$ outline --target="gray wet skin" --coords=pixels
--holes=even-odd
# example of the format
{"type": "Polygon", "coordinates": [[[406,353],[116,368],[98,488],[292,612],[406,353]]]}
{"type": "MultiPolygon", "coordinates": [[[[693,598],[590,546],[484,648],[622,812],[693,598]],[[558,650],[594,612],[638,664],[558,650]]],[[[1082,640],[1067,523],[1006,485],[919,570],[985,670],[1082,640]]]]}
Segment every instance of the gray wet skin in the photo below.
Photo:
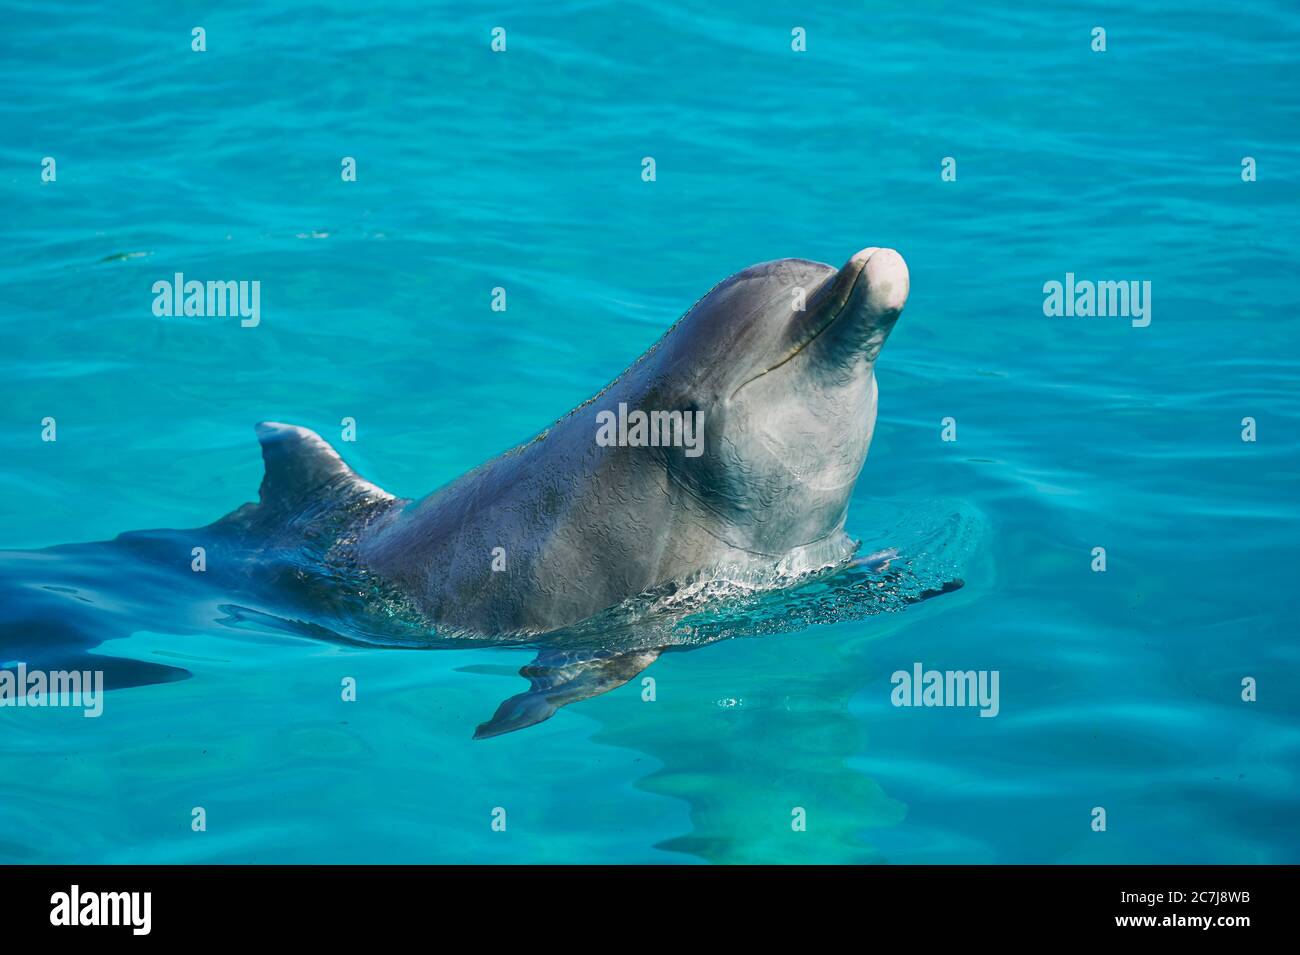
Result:
{"type": "MultiPolygon", "coordinates": [[[[397,622],[425,639],[479,635],[537,644],[538,657],[520,671],[530,686],[502,702],[473,735],[485,739],[539,724],[565,706],[623,686],[665,651],[686,646],[671,623],[616,612],[617,627],[600,612],[670,582],[747,579],[771,582],[773,571],[815,570],[847,558],[853,547],[842,531],[848,502],[866,456],[876,417],[874,362],[908,296],[908,272],[900,256],[889,249],[864,249],[841,269],[794,258],[752,266],[717,285],[615,382],[531,441],[508,451],[418,502],[401,500],[357,476],[325,441],[306,428],[270,423],[257,426],[266,468],[257,503],[246,504],[205,529],[131,532],[107,543],[58,547],[66,562],[20,552],[4,557],[17,571],[0,573],[0,584],[24,586],[21,575],[40,565],[42,610],[32,610],[28,593],[0,623],[0,659],[104,662],[86,654],[109,634],[149,627],[162,606],[169,606],[169,628],[210,628],[211,593],[198,596],[199,580],[231,595],[216,607],[227,625],[274,626],[300,635],[341,638],[313,619],[313,607],[350,621],[359,596],[363,643],[392,633],[373,624],[397,622]],[[702,411],[704,440],[698,457],[681,447],[606,447],[596,441],[600,415],[622,404],[634,411],[702,411]],[[152,582],[149,599],[89,600],[80,591],[98,589],[92,568],[127,566],[137,583],[152,582]],[[260,611],[256,593],[274,590],[288,615],[260,611]],[[206,548],[209,572],[195,575],[189,563],[194,540],[206,548]],[[495,549],[505,551],[505,570],[492,571],[495,549]]],[[[183,677],[179,668],[117,660],[107,673],[113,688],[183,677]]]]}
{"type": "MultiPolygon", "coordinates": [[[[874,363],[907,298],[909,282],[905,261],[892,249],[868,248],[857,253],[841,268],[794,258],[753,265],[718,284],[610,386],[533,439],[493,459],[418,502],[392,501],[357,532],[361,566],[398,589],[436,624],[487,635],[543,632],[567,626],[664,582],[785,562],[793,568],[820,566],[847,556],[852,546],[843,532],[848,502],[866,456],[877,414],[874,363]],[[703,411],[703,453],[691,458],[682,447],[608,447],[597,444],[598,412],[616,410],[621,402],[630,410],[703,411]],[[505,550],[505,571],[492,571],[494,548],[505,550]],[[803,288],[806,307],[795,308],[803,288]]],[[[388,496],[351,474],[321,439],[303,429],[268,424],[262,430],[270,475],[275,444],[284,445],[283,481],[292,486],[297,471],[323,468],[334,471],[331,494],[372,499],[388,496]]]]}

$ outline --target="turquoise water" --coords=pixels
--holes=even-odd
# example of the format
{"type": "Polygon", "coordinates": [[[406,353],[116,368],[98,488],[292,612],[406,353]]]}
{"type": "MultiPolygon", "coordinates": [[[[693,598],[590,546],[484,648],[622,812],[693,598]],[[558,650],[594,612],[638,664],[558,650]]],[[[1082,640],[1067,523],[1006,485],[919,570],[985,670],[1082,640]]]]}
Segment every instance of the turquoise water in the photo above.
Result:
{"type": "Polygon", "coordinates": [[[1296,339],[1300,18],[1280,3],[1116,5],[883,3],[844,8],[642,3],[499,4],[489,12],[427,3],[182,9],[154,2],[112,13],[77,4],[8,3],[0,43],[0,329],[0,548],[0,591],[0,664],[67,650],[137,684],[111,693],[98,720],[71,709],[0,709],[0,858],[7,862],[475,861],[1298,862],[1297,480],[1300,474],[1296,339]],[[398,495],[418,497],[532,434],[604,385],[716,281],[752,263],[790,255],[840,263],[868,244],[897,247],[911,266],[912,297],[879,362],[880,417],[848,526],[872,545],[919,546],[960,573],[964,588],[902,609],[666,654],[650,668],[658,698],[644,703],[636,681],[520,733],[473,742],[472,729],[523,684],[527,649],[404,650],[361,647],[231,622],[221,580],[177,587],[115,551],[42,549],[147,528],[198,528],[254,497],[262,470],[252,423],[293,421],[336,441],[345,416],[358,424],[343,454],[365,476],[398,495]],[[261,323],[153,316],[151,285],[180,271],[197,278],[261,280],[261,323]],[[1042,284],[1065,276],[1152,282],[1152,322],[1044,316],[1042,284]],[[892,672],[925,667],[999,671],[1001,712],[892,706],[892,672]],[[491,27],[507,28],[507,52],[490,52],[491,27]],[[1241,181],[1242,156],[1258,160],[1258,182],[1241,181]],[[191,27],[207,29],[207,52],[190,51],[191,27]],[[807,28],[807,52],[790,50],[791,27],[807,28]],[[357,181],[340,180],[341,157],[356,157],[357,181]],[[1105,54],[1089,49],[1095,25],[1108,29],[1105,54]],[[508,311],[490,310],[493,287],[508,289],[508,311]],[[192,807],[207,809],[207,832],[191,832],[192,807]],[[1242,678],[1258,680],[1258,701],[1242,702],[1242,678]],[[342,678],[357,680],[357,702],[340,700],[342,678]],[[57,181],[41,183],[44,156],[56,158],[57,181]],[[1091,831],[1093,807],[1106,808],[1107,831],[1091,831]],[[57,442],[40,440],[45,417],[57,419],[57,442]],[[641,181],[644,156],[656,158],[657,181],[641,181]],[[1255,418],[1259,439],[1242,441],[1242,418],[1255,418]],[[491,830],[493,808],[507,809],[507,831],[491,830]],[[807,831],[791,830],[792,808],[806,809],[807,831]]]}

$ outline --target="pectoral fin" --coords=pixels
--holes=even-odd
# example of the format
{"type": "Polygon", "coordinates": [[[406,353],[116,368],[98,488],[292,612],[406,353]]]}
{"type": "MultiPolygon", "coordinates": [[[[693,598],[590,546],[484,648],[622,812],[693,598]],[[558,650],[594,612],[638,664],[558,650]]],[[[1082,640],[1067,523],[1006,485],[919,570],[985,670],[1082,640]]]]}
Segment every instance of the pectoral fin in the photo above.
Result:
{"type": "Polygon", "coordinates": [[[549,719],[559,708],[570,703],[591,698],[619,687],[631,680],[657,659],[661,651],[653,649],[605,656],[577,657],[571,654],[543,652],[531,663],[520,670],[520,675],[530,680],[531,688],[504,701],[491,719],[477,727],[474,739],[483,739],[525,728],[549,719]]]}

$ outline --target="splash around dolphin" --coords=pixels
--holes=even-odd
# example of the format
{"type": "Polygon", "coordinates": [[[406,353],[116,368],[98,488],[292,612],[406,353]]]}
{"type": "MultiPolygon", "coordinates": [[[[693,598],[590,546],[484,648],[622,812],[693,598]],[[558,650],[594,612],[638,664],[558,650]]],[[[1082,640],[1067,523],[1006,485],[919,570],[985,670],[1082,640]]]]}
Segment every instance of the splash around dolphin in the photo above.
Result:
{"type": "MultiPolygon", "coordinates": [[[[547,720],[560,707],[620,687],[664,653],[742,634],[730,625],[690,616],[719,595],[783,592],[828,570],[840,578],[889,568],[888,555],[862,559],[844,529],[849,502],[872,440],[877,408],[876,360],[908,297],[909,275],[901,255],[887,248],[858,251],[841,269],[797,258],[755,264],[717,284],[614,382],[536,436],[417,501],[398,498],[358,476],[322,438],[303,427],[267,422],[257,428],[266,469],[257,500],[196,531],[130,531],[109,542],[0,554],[0,591],[25,568],[42,567],[41,580],[22,583],[22,616],[0,620],[0,651],[15,660],[77,661],[106,635],[105,614],[127,632],[148,627],[164,605],[174,610],[172,629],[203,631],[217,608],[222,625],[285,628],[306,636],[375,646],[452,647],[481,642],[534,647],[538,658],[520,671],[531,687],[502,703],[475,738],[499,735],[547,720]],[[127,561],[136,579],[157,581],[155,597],[128,602],[95,600],[92,570],[127,561]],[[190,544],[206,547],[208,574],[189,574],[190,544]],[[42,619],[58,643],[34,641],[42,619]],[[217,588],[226,602],[198,596],[198,587],[217,588]]],[[[878,577],[848,581],[876,613],[885,592],[900,606],[960,586],[960,582],[914,577],[892,590],[878,577]]],[[[746,608],[742,633],[768,613],[766,632],[808,625],[800,613],[746,608]]],[[[184,670],[134,667],[113,681],[122,687],[185,677],[184,670]]]]}

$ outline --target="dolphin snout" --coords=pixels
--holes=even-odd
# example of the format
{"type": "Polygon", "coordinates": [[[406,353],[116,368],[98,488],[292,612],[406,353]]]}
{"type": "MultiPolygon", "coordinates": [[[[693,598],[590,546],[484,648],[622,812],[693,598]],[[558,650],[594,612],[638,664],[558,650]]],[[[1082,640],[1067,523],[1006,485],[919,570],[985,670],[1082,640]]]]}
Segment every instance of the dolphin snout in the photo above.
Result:
{"type": "Polygon", "coordinates": [[[892,248],[868,247],[854,254],[843,267],[827,278],[807,304],[806,312],[797,310],[788,315],[783,348],[778,359],[747,378],[732,392],[733,396],[752,381],[782,367],[802,353],[808,356],[807,366],[838,378],[858,376],[863,362],[873,363],[907,300],[910,284],[908,268],[901,255],[892,248]]]}
{"type": "Polygon", "coordinates": [[[876,358],[906,302],[910,286],[908,269],[901,255],[891,248],[869,247],[853,255],[830,281],[824,316],[821,321],[817,351],[825,360],[842,367],[862,359],[871,362],[876,358]]]}
{"type": "Polygon", "coordinates": [[[856,253],[850,260],[843,272],[855,267],[859,273],[854,283],[850,308],[861,311],[872,317],[896,317],[906,303],[910,287],[909,272],[903,257],[892,248],[869,248],[856,253]]]}

